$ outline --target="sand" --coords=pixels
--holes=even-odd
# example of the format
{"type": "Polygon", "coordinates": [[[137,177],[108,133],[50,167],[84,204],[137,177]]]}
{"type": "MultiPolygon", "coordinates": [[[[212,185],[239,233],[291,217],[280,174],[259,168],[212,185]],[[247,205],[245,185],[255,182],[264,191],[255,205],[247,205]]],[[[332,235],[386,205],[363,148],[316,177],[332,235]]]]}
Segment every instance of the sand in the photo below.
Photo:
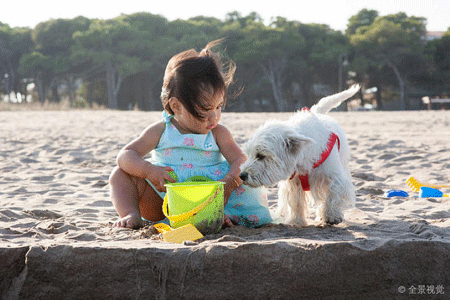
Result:
{"type": "MultiPolygon", "coordinates": [[[[347,133],[352,153],[350,167],[357,196],[355,208],[345,211],[346,221],[336,226],[324,226],[314,221],[314,211],[309,214],[309,226],[268,225],[258,229],[229,228],[196,242],[181,245],[162,242],[147,229],[138,230],[116,229],[110,226],[118,217],[109,199],[108,176],[114,166],[117,152],[149,124],[160,119],[161,112],[71,111],[0,112],[0,296],[5,299],[48,298],[89,298],[95,295],[143,299],[233,297],[267,298],[350,299],[361,297],[368,299],[399,298],[417,293],[443,300],[450,292],[450,198],[420,198],[406,186],[405,181],[410,175],[426,183],[450,184],[450,111],[372,112],[331,112],[347,133]],[[383,193],[391,189],[401,189],[410,193],[409,197],[384,198],[383,193]]],[[[222,122],[229,129],[241,147],[256,128],[268,118],[286,119],[291,113],[223,113],[222,122]]],[[[272,186],[269,190],[269,204],[272,210],[276,207],[277,188],[272,186]]],[[[450,195],[450,188],[441,190],[450,195]]]]}

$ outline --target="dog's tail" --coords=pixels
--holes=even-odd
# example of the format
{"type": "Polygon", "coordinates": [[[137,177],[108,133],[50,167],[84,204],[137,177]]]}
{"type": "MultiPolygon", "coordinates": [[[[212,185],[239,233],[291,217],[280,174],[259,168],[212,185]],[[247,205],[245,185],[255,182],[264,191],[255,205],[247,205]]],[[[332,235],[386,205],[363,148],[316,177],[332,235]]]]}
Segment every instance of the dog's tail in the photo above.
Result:
{"type": "Polygon", "coordinates": [[[356,94],[360,88],[360,84],[355,84],[348,89],[342,92],[329,96],[323,98],[319,100],[319,102],[311,107],[311,111],[315,113],[317,113],[324,114],[328,112],[332,109],[338,106],[344,101],[356,94]]]}

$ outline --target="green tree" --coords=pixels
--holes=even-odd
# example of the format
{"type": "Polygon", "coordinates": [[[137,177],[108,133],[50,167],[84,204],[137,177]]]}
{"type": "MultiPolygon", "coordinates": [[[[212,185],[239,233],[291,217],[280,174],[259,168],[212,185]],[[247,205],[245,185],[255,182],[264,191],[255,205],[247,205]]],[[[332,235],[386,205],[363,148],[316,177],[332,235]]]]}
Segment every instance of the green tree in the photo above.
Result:
{"type": "MultiPolygon", "coordinates": [[[[274,26],[265,28],[256,23],[256,26],[247,26],[245,30],[245,38],[239,44],[239,49],[235,54],[235,58],[237,62],[244,62],[252,64],[258,67],[271,86],[271,90],[275,109],[281,112],[286,110],[287,106],[284,89],[288,82],[288,78],[286,74],[289,64],[295,61],[295,54],[304,47],[304,40],[296,28],[289,26],[280,27],[277,23],[274,26]]],[[[279,18],[277,22],[282,22],[279,18]]]]}
{"type": "Polygon", "coordinates": [[[347,36],[349,36],[354,35],[360,27],[366,28],[372,24],[378,16],[378,12],[374,10],[363,9],[349,19],[349,23],[345,32],[347,36]]]}
{"type": "Polygon", "coordinates": [[[350,41],[355,50],[357,55],[361,56],[370,61],[371,65],[378,65],[379,67],[388,66],[394,73],[399,84],[399,98],[400,104],[403,109],[407,109],[410,104],[406,102],[405,91],[405,87],[408,75],[414,66],[410,62],[421,60],[423,45],[423,37],[426,33],[425,22],[424,18],[408,17],[403,13],[397,13],[399,14],[376,18],[373,23],[367,26],[359,27],[353,35],[350,35],[350,41]]]}
{"type": "Polygon", "coordinates": [[[83,31],[88,29],[91,21],[84,17],[78,17],[73,19],[56,19],[45,22],[39,23],[33,31],[33,40],[35,44],[35,51],[43,54],[49,61],[46,65],[48,69],[46,73],[49,78],[44,81],[49,83],[52,93],[53,99],[59,103],[60,97],[58,93],[58,87],[64,82],[67,87],[67,92],[71,105],[75,99],[74,90],[74,82],[77,76],[80,71],[77,65],[74,64],[71,58],[72,49],[75,44],[73,37],[74,32],[83,31]]]}
{"type": "Polygon", "coordinates": [[[20,63],[20,59],[25,55],[31,51],[33,44],[31,37],[31,30],[27,28],[18,28],[20,27],[11,28],[9,25],[0,23],[0,77],[1,79],[5,78],[5,93],[9,96],[13,91],[17,92],[25,90],[21,88],[21,84],[19,72],[20,63]]]}
{"type": "Polygon", "coordinates": [[[33,77],[38,91],[39,100],[42,104],[45,102],[47,91],[47,89],[50,85],[50,81],[52,77],[53,67],[52,60],[41,53],[37,52],[33,52],[25,55],[20,59],[20,65],[19,72],[24,76],[28,76],[33,77]]]}
{"type": "Polygon", "coordinates": [[[305,47],[297,59],[298,68],[302,68],[299,74],[301,83],[306,100],[304,105],[310,106],[315,103],[317,95],[311,93],[313,84],[318,83],[322,83],[334,87],[338,91],[343,88],[343,80],[339,83],[339,72],[344,73],[342,69],[342,63],[349,54],[350,44],[348,38],[339,31],[332,30],[328,25],[322,24],[299,24],[298,29],[305,41],[305,47]]]}
{"type": "Polygon", "coordinates": [[[432,49],[428,49],[428,53],[432,63],[434,72],[433,77],[435,84],[436,82],[434,89],[440,94],[447,94],[449,97],[450,87],[450,27],[442,38],[431,42],[427,46],[432,49]]]}
{"type": "Polygon", "coordinates": [[[76,45],[74,48],[74,59],[82,58],[91,60],[92,64],[95,68],[100,68],[104,73],[107,86],[108,107],[114,109],[118,109],[118,95],[123,79],[127,76],[139,72],[141,65],[141,61],[139,57],[134,56],[132,52],[137,49],[130,49],[130,44],[137,41],[136,36],[136,32],[129,24],[119,17],[119,18],[108,20],[96,20],[92,22],[88,30],[81,32],[79,31],[74,34],[76,45]]]}
{"type": "Polygon", "coordinates": [[[243,17],[239,12],[233,12],[227,14],[221,28],[222,36],[225,37],[224,46],[226,49],[226,55],[236,62],[235,82],[231,87],[230,92],[231,98],[237,98],[232,101],[227,102],[227,110],[242,111],[250,111],[256,108],[264,110],[264,104],[269,105],[273,104],[267,100],[267,96],[271,94],[271,88],[267,81],[261,74],[261,70],[254,62],[245,60],[242,56],[242,45],[252,30],[264,30],[266,26],[262,23],[262,19],[255,13],[252,13],[248,16],[243,17]]]}
{"type": "Polygon", "coordinates": [[[172,49],[175,43],[172,38],[168,36],[169,24],[168,20],[161,16],[143,12],[129,15],[124,15],[121,17],[123,21],[129,24],[134,34],[133,40],[126,44],[127,48],[126,52],[130,55],[139,59],[140,63],[139,69],[129,75],[123,81],[119,95],[119,108],[125,109],[131,106],[136,106],[140,109],[145,110],[155,110],[161,108],[159,98],[163,75],[167,62],[172,53],[172,49]]]}

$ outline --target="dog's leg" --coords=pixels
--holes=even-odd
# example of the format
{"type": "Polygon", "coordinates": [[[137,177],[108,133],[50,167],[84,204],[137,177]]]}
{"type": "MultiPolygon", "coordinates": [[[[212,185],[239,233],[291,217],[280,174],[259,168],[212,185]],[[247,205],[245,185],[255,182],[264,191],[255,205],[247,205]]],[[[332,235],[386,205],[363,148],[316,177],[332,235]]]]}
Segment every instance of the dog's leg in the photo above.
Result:
{"type": "Polygon", "coordinates": [[[288,206],[288,200],[287,202],[288,194],[287,196],[288,192],[287,193],[286,188],[282,182],[279,183],[278,193],[277,212],[276,210],[277,215],[281,217],[284,221],[289,218],[290,218],[290,210],[288,206]]]}
{"type": "Polygon", "coordinates": [[[304,226],[307,224],[306,221],[307,205],[306,200],[305,193],[300,187],[299,178],[292,179],[294,180],[281,181],[279,184],[278,203],[279,209],[283,210],[283,215],[284,219],[287,224],[294,224],[304,226]]]}
{"type": "Polygon", "coordinates": [[[352,200],[352,196],[354,195],[353,190],[351,183],[347,178],[343,177],[339,179],[335,178],[329,180],[328,189],[324,201],[319,209],[318,217],[324,222],[328,224],[333,225],[338,224],[344,221],[344,217],[343,210],[345,204],[352,200]]]}

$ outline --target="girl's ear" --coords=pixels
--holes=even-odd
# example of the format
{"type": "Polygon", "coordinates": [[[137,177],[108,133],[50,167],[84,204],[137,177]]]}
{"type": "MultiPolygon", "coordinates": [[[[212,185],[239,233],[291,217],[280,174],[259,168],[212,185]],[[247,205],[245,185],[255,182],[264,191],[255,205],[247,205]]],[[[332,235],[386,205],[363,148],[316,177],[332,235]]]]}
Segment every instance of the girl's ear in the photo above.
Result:
{"type": "Polygon", "coordinates": [[[175,97],[173,97],[169,99],[169,105],[171,109],[174,113],[175,114],[179,114],[181,111],[181,102],[175,97]]]}

